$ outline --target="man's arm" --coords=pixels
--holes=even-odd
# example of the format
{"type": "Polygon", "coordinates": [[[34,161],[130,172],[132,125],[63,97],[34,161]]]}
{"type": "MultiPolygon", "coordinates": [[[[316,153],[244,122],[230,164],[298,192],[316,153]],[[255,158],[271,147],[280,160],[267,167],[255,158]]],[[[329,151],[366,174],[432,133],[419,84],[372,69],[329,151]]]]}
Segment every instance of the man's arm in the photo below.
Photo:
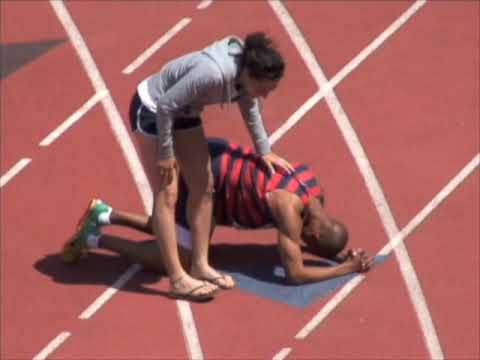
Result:
{"type": "Polygon", "coordinates": [[[304,266],[301,250],[299,243],[293,240],[288,236],[279,231],[278,249],[279,249],[281,260],[287,274],[287,278],[291,283],[298,284],[317,282],[337,277],[362,270],[362,262],[363,260],[360,254],[356,254],[341,264],[329,267],[304,266]]]}
{"type": "Polygon", "coordinates": [[[315,282],[337,277],[357,271],[362,271],[364,264],[368,261],[361,252],[352,254],[346,261],[341,264],[330,267],[324,267],[304,266],[300,243],[301,245],[301,234],[303,223],[301,216],[302,205],[300,200],[296,195],[280,190],[270,194],[269,199],[269,204],[278,229],[278,248],[282,264],[284,267],[289,281],[296,284],[315,282]]]}

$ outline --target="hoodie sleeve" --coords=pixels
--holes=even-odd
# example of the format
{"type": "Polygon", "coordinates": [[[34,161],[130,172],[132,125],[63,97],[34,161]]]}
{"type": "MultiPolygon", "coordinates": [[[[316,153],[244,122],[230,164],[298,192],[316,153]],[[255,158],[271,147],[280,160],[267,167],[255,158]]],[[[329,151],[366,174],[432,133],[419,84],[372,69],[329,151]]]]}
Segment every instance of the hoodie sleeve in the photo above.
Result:
{"type": "Polygon", "coordinates": [[[221,97],[223,89],[223,84],[221,74],[217,74],[209,69],[193,68],[164,93],[157,101],[157,113],[156,121],[158,133],[157,136],[158,141],[157,154],[157,159],[166,159],[174,155],[172,132],[174,118],[174,114],[180,111],[184,108],[200,99],[219,93],[221,97]]]}
{"type": "Polygon", "coordinates": [[[253,98],[246,94],[245,94],[238,99],[238,103],[240,111],[245,122],[255,147],[257,153],[264,155],[272,151],[271,149],[267,134],[263,124],[263,120],[260,111],[260,104],[258,99],[253,98]]]}

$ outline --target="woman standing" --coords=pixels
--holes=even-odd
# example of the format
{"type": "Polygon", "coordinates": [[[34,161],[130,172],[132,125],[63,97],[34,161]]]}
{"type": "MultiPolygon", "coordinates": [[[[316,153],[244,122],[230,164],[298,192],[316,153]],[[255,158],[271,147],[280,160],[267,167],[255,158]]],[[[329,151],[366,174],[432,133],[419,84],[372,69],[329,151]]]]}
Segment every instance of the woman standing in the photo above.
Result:
{"type": "Polygon", "coordinates": [[[266,98],[277,86],[284,73],[285,64],[281,56],[264,33],[248,34],[244,42],[236,36],[229,36],[212,44],[203,50],[190,53],[169,62],[158,72],[140,83],[131,103],[130,116],[133,130],[156,138],[157,149],[155,172],[158,177],[155,186],[152,224],[171,284],[172,297],[198,300],[211,299],[219,288],[228,289],[235,286],[232,278],[213,269],[208,262],[208,247],[213,206],[213,180],[207,143],[200,116],[205,105],[237,102],[253,142],[265,165],[273,174],[275,165],[291,172],[292,168],[288,162],[272,153],[261,115],[258,97],[266,98]],[[178,171],[181,171],[190,193],[187,209],[187,216],[193,240],[192,261],[188,273],[182,266],[178,255],[174,214],[177,197],[178,171]]]}

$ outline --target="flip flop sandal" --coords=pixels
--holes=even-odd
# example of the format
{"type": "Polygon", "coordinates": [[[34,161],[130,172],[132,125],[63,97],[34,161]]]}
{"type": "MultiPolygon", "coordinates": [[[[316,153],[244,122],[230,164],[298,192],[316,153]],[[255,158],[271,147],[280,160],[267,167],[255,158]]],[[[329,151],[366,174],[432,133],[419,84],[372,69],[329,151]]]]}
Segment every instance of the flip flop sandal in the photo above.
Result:
{"type": "Polygon", "coordinates": [[[222,284],[219,280],[224,280],[226,279],[226,275],[224,274],[219,275],[221,276],[211,277],[212,278],[204,277],[200,278],[200,280],[208,281],[209,282],[215,285],[224,290],[226,290],[233,289],[235,286],[235,282],[233,286],[226,286],[222,284]]]}
{"type": "Polygon", "coordinates": [[[195,294],[196,291],[209,285],[205,283],[194,288],[187,292],[180,292],[175,290],[171,290],[168,294],[169,297],[173,299],[184,300],[198,302],[203,302],[208,301],[213,299],[218,291],[218,289],[212,290],[211,292],[202,294],[195,294]]]}

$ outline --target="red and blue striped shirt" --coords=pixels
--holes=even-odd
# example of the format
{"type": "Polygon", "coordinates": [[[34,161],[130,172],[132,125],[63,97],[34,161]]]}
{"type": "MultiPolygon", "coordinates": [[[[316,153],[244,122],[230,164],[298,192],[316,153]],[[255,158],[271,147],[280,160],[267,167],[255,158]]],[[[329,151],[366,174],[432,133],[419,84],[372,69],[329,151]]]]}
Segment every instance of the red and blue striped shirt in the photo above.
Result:
{"type": "Polygon", "coordinates": [[[303,203],[307,204],[311,198],[321,195],[322,191],[313,174],[306,165],[295,163],[291,164],[295,170],[293,174],[289,174],[279,169],[273,176],[269,176],[268,170],[259,155],[250,148],[219,140],[209,140],[209,145],[212,161],[212,170],[215,180],[215,218],[218,225],[233,226],[243,228],[259,228],[273,226],[274,222],[267,203],[266,194],[275,190],[284,189],[299,196],[303,203]]]}

